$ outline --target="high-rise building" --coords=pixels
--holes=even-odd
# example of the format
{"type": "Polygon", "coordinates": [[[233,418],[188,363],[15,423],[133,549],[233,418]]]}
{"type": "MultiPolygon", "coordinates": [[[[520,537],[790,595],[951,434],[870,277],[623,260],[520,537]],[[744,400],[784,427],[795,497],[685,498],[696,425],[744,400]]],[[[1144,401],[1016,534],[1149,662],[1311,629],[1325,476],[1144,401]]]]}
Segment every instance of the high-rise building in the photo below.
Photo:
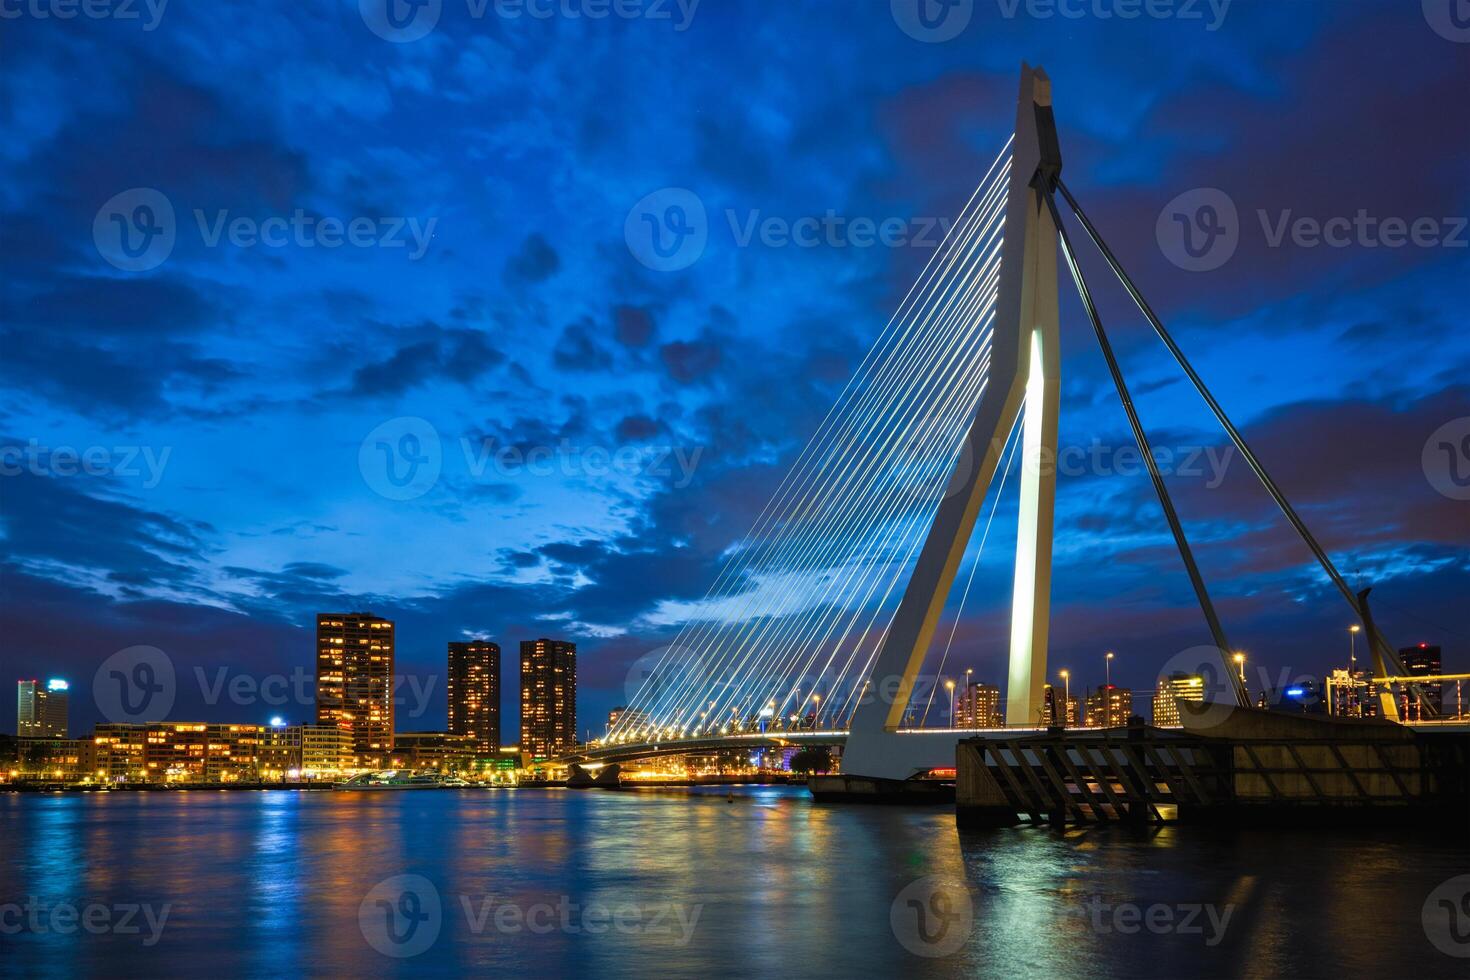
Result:
{"type": "Polygon", "coordinates": [[[1086,713],[1087,725],[1108,728],[1125,726],[1132,713],[1131,699],[1132,695],[1131,690],[1108,684],[1087,695],[1086,702],[1086,713]]]}
{"type": "Polygon", "coordinates": [[[1181,713],[1177,703],[1179,700],[1204,701],[1205,683],[1202,675],[1175,671],[1166,677],[1159,676],[1152,703],[1152,724],[1157,727],[1178,727],[1182,725],[1181,713]]]}
{"type": "Polygon", "coordinates": [[[449,642],[448,647],[448,734],[467,737],[474,752],[481,757],[497,755],[500,747],[500,646],[485,639],[467,642],[449,642]]]}
{"type": "Polygon", "coordinates": [[[1004,728],[1004,718],[1001,699],[1001,693],[998,687],[985,684],[971,683],[966,687],[956,707],[956,725],[963,728],[1004,728]]]}
{"type": "Polygon", "coordinates": [[[317,615],[316,720],[318,725],[344,727],[350,732],[354,751],[360,754],[387,753],[393,748],[394,716],[394,622],[366,613],[329,613],[317,615]]]}
{"type": "Polygon", "coordinates": [[[67,738],[68,724],[69,684],[63,679],[50,679],[43,688],[38,680],[18,680],[17,699],[18,735],[22,737],[51,738],[67,738]]]}
{"type": "MultiPolygon", "coordinates": [[[[1420,644],[1399,650],[1399,656],[1409,676],[1438,676],[1443,673],[1441,649],[1439,645],[1420,644]]],[[[1420,705],[1411,692],[1407,696],[1407,720],[1419,720],[1424,716],[1441,714],[1443,709],[1443,683],[1439,682],[1419,685],[1423,695],[1424,706],[1420,705]]]]}
{"type": "Polygon", "coordinates": [[[521,721],[520,749],[534,760],[551,758],[572,751],[576,741],[576,651],[574,643],[542,638],[522,642],[520,648],[521,721]]]}
{"type": "MultiPolygon", "coordinates": [[[[1049,684],[1044,684],[1043,695],[1042,725],[1049,726],[1055,724],[1054,719],[1057,715],[1057,704],[1062,698],[1062,693],[1049,684]]],[[[1064,727],[1078,727],[1081,723],[1080,698],[1076,695],[1066,694],[1065,717],[1064,727]]]]}

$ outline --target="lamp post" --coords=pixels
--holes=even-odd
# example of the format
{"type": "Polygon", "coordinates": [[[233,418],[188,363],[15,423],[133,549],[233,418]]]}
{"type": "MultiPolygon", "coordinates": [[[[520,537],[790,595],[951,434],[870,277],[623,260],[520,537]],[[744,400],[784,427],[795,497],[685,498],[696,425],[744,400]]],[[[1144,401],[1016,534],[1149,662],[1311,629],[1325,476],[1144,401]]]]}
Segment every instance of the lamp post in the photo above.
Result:
{"type": "Polygon", "coordinates": [[[1061,711],[1061,724],[1064,728],[1070,720],[1069,670],[1063,669],[1058,673],[1064,684],[1064,696],[1061,711]]]}
{"type": "Polygon", "coordinates": [[[1107,686],[1111,687],[1110,674],[1110,666],[1115,654],[1111,651],[1105,652],[1105,674],[1107,686]]]}
{"type": "Polygon", "coordinates": [[[953,679],[949,679],[944,682],[950,696],[949,723],[951,728],[955,728],[955,714],[954,710],[955,694],[955,683],[953,679]]]}
{"type": "Polygon", "coordinates": [[[1355,646],[1356,636],[1361,628],[1359,624],[1351,624],[1348,629],[1350,636],[1350,654],[1348,674],[1348,686],[1347,709],[1350,716],[1358,714],[1354,709],[1356,702],[1355,669],[1355,646]]]}

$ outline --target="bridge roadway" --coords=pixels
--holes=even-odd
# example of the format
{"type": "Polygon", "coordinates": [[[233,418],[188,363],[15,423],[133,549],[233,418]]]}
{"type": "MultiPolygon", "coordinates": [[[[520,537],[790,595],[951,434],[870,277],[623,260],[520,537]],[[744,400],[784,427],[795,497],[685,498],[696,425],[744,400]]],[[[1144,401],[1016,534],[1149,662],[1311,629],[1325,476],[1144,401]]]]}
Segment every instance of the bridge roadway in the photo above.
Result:
{"type": "MultiPolygon", "coordinates": [[[[845,746],[848,732],[841,730],[821,730],[817,731],[785,731],[762,733],[755,732],[684,739],[673,739],[650,743],[629,743],[594,746],[558,759],[558,763],[603,764],[677,755],[696,754],[741,748],[756,749],[811,745],[845,746]]],[[[1012,736],[1029,732],[1043,735],[1045,728],[927,729],[900,729],[898,734],[919,734],[934,736],[952,733],[956,739],[988,734],[1012,736]]],[[[1406,726],[1417,730],[1470,732],[1470,719],[1457,720],[1448,719],[1441,721],[1411,722],[1406,726]]],[[[1074,730],[1086,730],[1092,726],[1074,726],[1074,730]]]]}

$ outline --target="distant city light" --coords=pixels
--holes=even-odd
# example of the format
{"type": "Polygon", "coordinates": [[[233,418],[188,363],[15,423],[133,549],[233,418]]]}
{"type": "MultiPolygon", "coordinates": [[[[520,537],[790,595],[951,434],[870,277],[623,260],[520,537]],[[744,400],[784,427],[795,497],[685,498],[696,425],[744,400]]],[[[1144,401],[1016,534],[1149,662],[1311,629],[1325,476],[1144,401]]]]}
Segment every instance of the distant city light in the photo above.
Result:
{"type": "Polygon", "coordinates": [[[279,716],[273,716],[270,720],[271,727],[281,727],[285,726],[285,722],[283,718],[279,716]]]}
{"type": "Polygon", "coordinates": [[[1291,687],[1286,689],[1285,694],[1289,697],[1302,697],[1305,693],[1304,688],[1297,686],[1299,687],[1291,687]]]}
{"type": "Polygon", "coordinates": [[[69,689],[69,685],[67,681],[60,679],[48,679],[47,689],[50,691],[65,691],[69,689]]]}

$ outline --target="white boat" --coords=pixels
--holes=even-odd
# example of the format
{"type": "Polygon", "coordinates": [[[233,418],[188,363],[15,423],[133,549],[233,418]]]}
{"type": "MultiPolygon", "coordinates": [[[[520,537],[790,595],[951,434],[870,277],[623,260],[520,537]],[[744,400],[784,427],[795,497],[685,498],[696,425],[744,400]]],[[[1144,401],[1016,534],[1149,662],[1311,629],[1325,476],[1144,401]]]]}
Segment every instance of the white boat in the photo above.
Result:
{"type": "Polygon", "coordinates": [[[437,789],[444,786],[439,776],[432,774],[414,774],[391,770],[359,774],[345,781],[334,784],[334,790],[363,791],[437,789]]]}

